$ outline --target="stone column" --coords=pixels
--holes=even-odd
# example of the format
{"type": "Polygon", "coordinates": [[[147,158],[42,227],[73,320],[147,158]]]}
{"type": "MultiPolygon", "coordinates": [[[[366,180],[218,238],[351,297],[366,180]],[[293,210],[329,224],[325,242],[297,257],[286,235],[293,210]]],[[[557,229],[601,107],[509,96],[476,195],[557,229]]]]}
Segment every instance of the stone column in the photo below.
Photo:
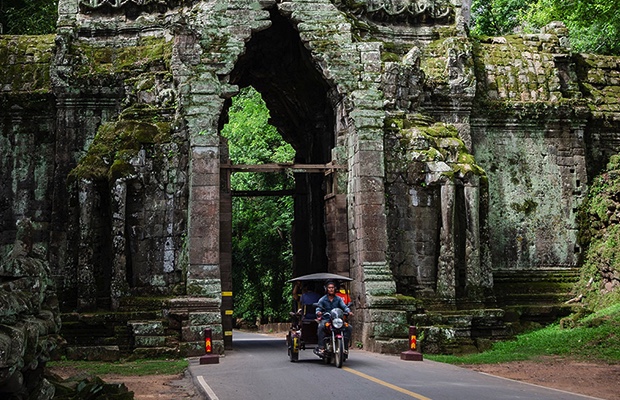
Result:
{"type": "Polygon", "coordinates": [[[221,310],[225,349],[232,349],[233,309],[233,302],[232,293],[233,289],[232,282],[232,195],[230,189],[230,172],[221,175],[220,200],[220,273],[221,278],[222,302],[221,310]]]}
{"type": "Polygon", "coordinates": [[[465,249],[467,276],[467,295],[469,301],[478,302],[484,302],[485,298],[485,292],[492,289],[492,279],[490,269],[483,265],[481,254],[481,241],[480,234],[481,230],[480,221],[480,195],[479,176],[472,176],[464,186],[464,194],[467,225],[465,239],[465,249]]]}
{"type": "Polygon", "coordinates": [[[456,291],[455,250],[454,222],[455,214],[455,186],[453,182],[444,182],[441,187],[440,197],[442,225],[440,231],[440,244],[437,275],[437,294],[439,298],[449,304],[455,305],[456,291]]]}
{"type": "Polygon", "coordinates": [[[93,259],[94,239],[91,220],[95,217],[94,205],[98,203],[98,194],[92,181],[86,180],[80,180],[78,184],[79,210],[79,224],[80,228],[79,239],[79,248],[77,268],[77,306],[78,310],[91,310],[96,308],[96,290],[93,259]]]}
{"type": "Polygon", "coordinates": [[[127,185],[124,180],[117,180],[113,186],[111,193],[111,197],[112,219],[111,223],[112,245],[112,252],[113,256],[110,293],[111,305],[112,310],[118,310],[120,303],[120,298],[127,293],[128,289],[126,270],[127,263],[126,254],[126,238],[125,234],[126,218],[126,207],[127,185]]]}
{"type": "Polygon", "coordinates": [[[188,237],[189,263],[186,276],[187,296],[197,297],[196,304],[202,304],[203,308],[198,307],[189,311],[188,316],[188,326],[183,329],[182,340],[187,343],[187,355],[199,355],[202,351],[202,333],[207,326],[211,328],[213,333],[214,345],[223,351],[223,338],[221,314],[221,286],[219,258],[220,241],[219,232],[220,225],[219,216],[220,207],[219,190],[219,145],[210,146],[195,144],[191,147],[190,172],[190,187],[188,237]],[[205,302],[199,298],[210,301],[205,302]]]}
{"type": "Polygon", "coordinates": [[[192,78],[183,89],[186,94],[186,118],[189,132],[190,146],[188,225],[188,264],[186,276],[187,295],[196,298],[196,306],[188,312],[188,326],[183,329],[182,340],[187,343],[187,355],[197,355],[203,351],[203,333],[206,326],[212,329],[215,351],[224,351],[221,309],[222,303],[222,292],[220,264],[220,142],[217,128],[223,102],[219,95],[221,87],[216,77],[208,72],[192,78]]]}
{"type": "Polygon", "coordinates": [[[387,258],[387,220],[385,198],[384,134],[383,129],[385,114],[382,109],[375,105],[383,101],[383,94],[380,89],[381,77],[380,43],[364,43],[357,46],[363,69],[361,82],[358,89],[351,92],[351,98],[355,106],[349,114],[355,128],[349,133],[349,186],[348,190],[351,261],[351,277],[356,279],[352,297],[357,301],[358,313],[354,322],[355,329],[354,334],[360,336],[366,350],[382,352],[392,352],[394,348],[403,345],[398,338],[400,330],[406,333],[406,311],[392,309],[395,304],[396,285],[387,258]]]}

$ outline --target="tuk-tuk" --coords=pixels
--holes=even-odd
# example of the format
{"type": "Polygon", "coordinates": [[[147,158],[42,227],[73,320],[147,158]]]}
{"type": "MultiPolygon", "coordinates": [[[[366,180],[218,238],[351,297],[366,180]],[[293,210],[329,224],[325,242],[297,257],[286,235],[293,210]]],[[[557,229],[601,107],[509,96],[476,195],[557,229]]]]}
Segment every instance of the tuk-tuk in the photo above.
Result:
{"type": "MultiPolygon", "coordinates": [[[[299,304],[296,311],[290,313],[292,318],[292,323],[286,338],[287,342],[288,354],[292,363],[299,359],[299,354],[300,350],[305,350],[307,345],[318,345],[317,331],[319,321],[314,313],[318,299],[311,304],[299,304]]],[[[315,273],[294,278],[288,281],[297,284],[308,287],[317,287],[321,288],[319,299],[324,293],[324,284],[328,281],[332,281],[339,286],[345,283],[345,294],[348,296],[348,287],[346,287],[346,283],[352,281],[351,278],[335,274],[327,273],[315,273]]],[[[332,361],[328,358],[323,358],[327,364],[332,361]]],[[[343,361],[334,360],[341,365],[343,361]]],[[[345,301],[345,303],[350,303],[350,301],[345,301]]]]}

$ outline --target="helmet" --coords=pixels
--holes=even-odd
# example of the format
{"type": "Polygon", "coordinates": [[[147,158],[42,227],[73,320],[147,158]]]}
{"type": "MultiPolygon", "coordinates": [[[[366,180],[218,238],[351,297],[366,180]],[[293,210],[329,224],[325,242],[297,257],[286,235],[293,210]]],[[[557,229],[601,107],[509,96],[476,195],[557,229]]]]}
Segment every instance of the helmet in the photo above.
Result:
{"type": "Polygon", "coordinates": [[[337,287],[336,283],[332,280],[327,280],[324,285],[325,292],[327,292],[327,288],[330,284],[334,286],[335,288],[337,287]]]}

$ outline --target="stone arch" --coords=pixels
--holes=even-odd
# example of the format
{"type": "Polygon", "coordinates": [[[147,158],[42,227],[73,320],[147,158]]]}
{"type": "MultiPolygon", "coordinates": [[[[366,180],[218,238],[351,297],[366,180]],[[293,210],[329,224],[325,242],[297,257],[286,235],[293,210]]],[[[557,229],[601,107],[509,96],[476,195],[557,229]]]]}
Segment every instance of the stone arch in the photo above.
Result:
{"type": "MultiPolygon", "coordinates": [[[[354,296],[360,309],[368,308],[371,297],[395,294],[395,285],[386,260],[387,240],[384,186],[382,93],[380,88],[381,76],[380,43],[354,43],[351,36],[351,27],[340,12],[327,0],[313,3],[298,2],[264,3],[258,11],[231,1],[225,10],[204,10],[198,34],[203,57],[199,68],[192,68],[196,73],[187,75],[184,83],[187,89],[183,98],[190,141],[190,176],[188,293],[213,299],[211,311],[205,313],[205,320],[218,324],[221,320],[223,337],[227,336],[226,312],[230,307],[229,292],[230,270],[225,267],[230,258],[222,250],[228,243],[221,221],[227,221],[228,200],[221,190],[220,164],[224,160],[218,131],[223,122],[218,119],[226,107],[226,100],[238,92],[238,86],[251,84],[261,91],[283,135],[301,149],[300,161],[326,164],[331,162],[347,167],[338,187],[339,196],[323,205],[328,212],[309,210],[313,226],[318,227],[317,219],[341,212],[347,216],[347,226],[333,232],[333,237],[321,237],[322,233],[300,239],[310,239],[315,248],[321,249],[319,242],[325,241],[326,251],[347,258],[339,268],[327,267],[334,272],[347,273],[355,279],[354,296]],[[276,76],[259,79],[251,75],[261,73],[260,68],[246,63],[260,47],[260,42],[279,29],[287,30],[288,34],[299,34],[299,39],[293,45],[307,55],[294,61],[307,64],[300,71],[317,71],[313,83],[312,93],[301,107],[289,95],[297,89],[294,84],[280,93],[276,76]],[[305,127],[292,117],[304,106],[306,119],[315,123],[326,117],[332,121],[312,128],[327,130],[310,141],[294,130],[305,127]],[[309,107],[317,94],[325,97],[321,106],[309,107]],[[216,29],[223,19],[227,21],[226,30],[216,29]]],[[[320,188],[319,182],[304,183],[304,188],[320,188]]],[[[360,323],[365,320],[364,313],[359,314],[360,323]]],[[[315,205],[320,196],[327,197],[322,193],[314,198],[315,205]]]]}

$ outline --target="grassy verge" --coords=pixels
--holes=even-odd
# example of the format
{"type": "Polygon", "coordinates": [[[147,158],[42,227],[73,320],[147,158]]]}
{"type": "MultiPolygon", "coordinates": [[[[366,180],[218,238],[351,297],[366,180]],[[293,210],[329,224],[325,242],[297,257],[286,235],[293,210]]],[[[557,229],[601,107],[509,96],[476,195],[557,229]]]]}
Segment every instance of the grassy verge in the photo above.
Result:
{"type": "Polygon", "coordinates": [[[72,361],[68,360],[54,361],[47,363],[47,367],[60,367],[71,368],[97,375],[115,374],[129,376],[160,375],[174,375],[182,373],[188,366],[188,361],[185,359],[174,360],[164,359],[150,360],[121,361],[115,362],[81,361],[72,361]]]}
{"type": "Polygon", "coordinates": [[[547,356],[560,356],[595,362],[603,362],[613,364],[620,363],[620,303],[586,316],[576,314],[548,327],[516,336],[515,340],[496,343],[491,350],[482,353],[459,356],[425,355],[427,359],[454,364],[475,364],[498,363],[523,360],[534,360],[547,356]]]}

